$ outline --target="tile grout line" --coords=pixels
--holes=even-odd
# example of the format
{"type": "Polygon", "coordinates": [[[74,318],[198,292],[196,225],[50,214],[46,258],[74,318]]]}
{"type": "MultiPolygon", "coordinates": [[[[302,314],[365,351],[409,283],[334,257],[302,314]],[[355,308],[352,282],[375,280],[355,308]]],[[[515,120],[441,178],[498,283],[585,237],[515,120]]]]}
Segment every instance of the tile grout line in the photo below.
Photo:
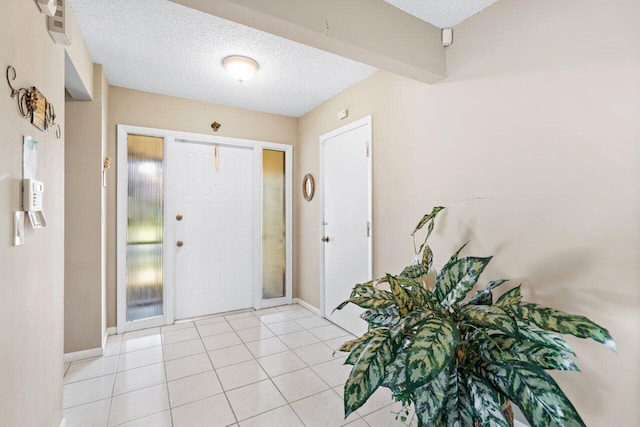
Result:
{"type": "MultiPolygon", "coordinates": [[[[233,416],[237,425],[239,423],[238,418],[223,387],[222,382],[214,365],[210,355],[198,330],[196,326],[196,330],[205,349],[206,354],[210,364],[211,364],[214,373],[219,383],[228,405],[231,410],[233,416]]],[[[223,320],[230,326],[231,326],[228,322],[226,318],[223,320]]],[[[239,340],[241,338],[238,336],[239,340]]],[[[247,351],[249,351],[248,349],[247,347],[247,351]]]]}
{"type": "MultiPolygon", "coordinates": [[[[245,348],[251,356],[250,361],[255,361],[284,400],[285,404],[257,414],[246,419],[250,419],[271,411],[287,406],[292,410],[298,419],[302,422],[299,415],[290,404],[315,396],[328,390],[320,391],[293,401],[289,401],[275,384],[273,379],[278,377],[309,368],[323,383],[339,397],[337,393],[329,383],[317,374],[313,367],[324,363],[342,359],[334,357],[328,360],[313,364],[308,363],[304,360],[295,352],[311,346],[322,344],[331,350],[334,349],[326,342],[342,337],[346,340],[350,334],[345,330],[345,335],[324,340],[313,334],[312,330],[332,325],[330,324],[315,324],[314,327],[307,327],[297,322],[304,319],[322,318],[311,313],[309,316],[298,317],[297,313],[293,319],[285,314],[297,308],[275,311],[267,313],[256,314],[256,312],[247,311],[234,314],[252,314],[253,316],[247,316],[238,318],[238,320],[245,318],[254,318],[258,321],[258,325],[239,328],[234,327],[224,315],[210,317],[209,319],[216,319],[223,318],[218,322],[212,322],[200,326],[224,322],[232,330],[225,332],[217,333],[203,337],[194,321],[183,322],[186,323],[193,323],[182,328],[166,330],[159,328],[160,342],[160,346],[154,346],[123,353],[126,342],[130,339],[143,338],[157,335],[152,333],[131,338],[127,338],[125,333],[120,340],[119,353],[111,356],[102,356],[102,359],[112,357],[119,357],[116,361],[116,370],[114,374],[100,375],[73,382],[67,384],[73,384],[81,381],[94,379],[110,375],[114,375],[114,381],[112,385],[111,396],[109,396],[109,406],[107,416],[107,424],[111,415],[112,403],[114,396],[116,381],[119,375],[128,371],[156,365],[160,363],[164,363],[164,382],[159,384],[155,384],[128,391],[120,394],[118,396],[164,384],[169,404],[169,409],[172,425],[174,424],[173,416],[168,387],[167,362],[165,355],[166,346],[185,343],[189,341],[199,340],[205,349],[204,351],[221,386],[221,389],[236,421],[236,424],[240,422],[227,396],[227,392],[260,382],[266,380],[260,380],[246,384],[227,390],[223,387],[217,369],[225,368],[237,365],[239,363],[233,363],[220,368],[215,368],[211,359],[210,352],[204,344],[204,338],[212,337],[226,333],[231,332],[240,340],[240,344],[245,348]],[[273,376],[266,372],[259,359],[272,356],[276,356],[285,352],[289,352],[302,362],[303,367],[286,372],[273,376]],[[121,371],[119,370],[122,362],[121,356],[138,352],[151,350],[160,347],[162,354],[162,362],[154,363],[150,363],[121,371]],[[275,338],[287,349],[262,356],[258,356],[251,351],[247,344],[253,342],[265,340],[271,338],[275,338]],[[319,341],[296,347],[285,344],[281,337],[288,335],[299,333],[300,332],[306,332],[319,341]],[[239,335],[239,331],[251,329],[261,329],[264,327],[275,336],[244,341],[239,335]],[[186,339],[168,344],[165,340],[165,334],[169,335],[183,331],[183,332],[194,327],[199,338],[186,339]],[[294,331],[282,334],[276,334],[269,326],[286,322],[291,322],[301,328],[299,331],[294,331]],[[270,314],[283,314],[286,319],[280,322],[264,323],[259,316],[269,315],[270,314]]],[[[64,379],[67,375],[72,365],[75,364],[88,361],[89,360],[70,362],[63,375],[64,379]]],[[[165,411],[160,411],[127,421],[128,422],[148,417],[165,411]]],[[[177,360],[201,354],[203,353],[197,353],[184,356],[171,360],[177,360]]],[[[202,372],[200,372],[176,379],[176,380],[202,374],[202,372]]],[[[89,403],[93,403],[102,399],[95,400],[97,401],[88,402],[68,408],[69,409],[89,403]]],[[[212,396],[207,397],[175,407],[178,407],[205,399],[212,396]]],[[[210,351],[223,350],[236,345],[233,345],[210,351]]],[[[363,418],[358,414],[358,418],[352,422],[363,418]]],[[[309,311],[302,307],[299,307],[300,310],[309,311]]],[[[91,360],[95,360],[100,358],[96,358],[91,360]]],[[[244,363],[248,361],[238,362],[244,363]]]]}

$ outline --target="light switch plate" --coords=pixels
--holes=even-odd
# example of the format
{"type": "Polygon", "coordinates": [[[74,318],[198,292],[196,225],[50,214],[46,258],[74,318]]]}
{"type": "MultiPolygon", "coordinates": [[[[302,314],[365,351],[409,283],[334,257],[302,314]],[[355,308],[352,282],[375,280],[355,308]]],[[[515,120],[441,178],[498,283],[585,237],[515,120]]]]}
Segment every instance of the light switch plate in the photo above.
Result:
{"type": "Polygon", "coordinates": [[[24,245],[25,227],[25,212],[21,211],[15,211],[14,214],[14,246],[24,245]]]}

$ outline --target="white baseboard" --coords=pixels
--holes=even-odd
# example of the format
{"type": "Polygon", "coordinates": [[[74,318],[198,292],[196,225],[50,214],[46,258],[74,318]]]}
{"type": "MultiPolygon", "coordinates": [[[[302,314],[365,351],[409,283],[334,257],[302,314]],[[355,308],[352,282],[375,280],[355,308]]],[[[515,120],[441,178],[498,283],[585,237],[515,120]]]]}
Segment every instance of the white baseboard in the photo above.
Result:
{"type": "Polygon", "coordinates": [[[298,298],[294,298],[292,302],[295,304],[296,303],[307,309],[315,314],[319,316],[321,316],[320,309],[319,309],[303,300],[298,298]]]}
{"type": "Polygon", "coordinates": [[[111,335],[117,334],[116,333],[116,328],[114,327],[109,327],[111,328],[107,328],[103,337],[103,341],[102,343],[103,355],[105,351],[106,353],[106,346],[108,341],[108,337],[111,335]]]}
{"type": "Polygon", "coordinates": [[[84,350],[76,352],[69,353],[65,353],[63,357],[63,362],[68,363],[86,359],[103,356],[104,351],[102,347],[92,349],[84,350]]]}

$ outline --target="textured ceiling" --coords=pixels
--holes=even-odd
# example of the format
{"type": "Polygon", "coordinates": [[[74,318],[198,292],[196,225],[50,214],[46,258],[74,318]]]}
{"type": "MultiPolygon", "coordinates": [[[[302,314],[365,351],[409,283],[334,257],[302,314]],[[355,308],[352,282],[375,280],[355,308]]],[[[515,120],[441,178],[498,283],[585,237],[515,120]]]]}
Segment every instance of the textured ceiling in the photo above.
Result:
{"type": "MultiPolygon", "coordinates": [[[[375,72],[376,68],[182,6],[166,0],[69,0],[94,63],[103,64],[109,82],[113,85],[144,91],[192,99],[224,105],[297,117],[302,115],[375,72]],[[260,64],[260,70],[251,80],[241,83],[231,79],[221,65],[222,59],[230,55],[242,55],[254,58],[260,64]]],[[[452,27],[498,0],[383,0],[438,27],[452,27]]]]}
{"type": "Polygon", "coordinates": [[[103,65],[110,84],[127,88],[289,116],[298,117],[372,74],[376,69],[360,63],[197,11],[163,0],[71,0],[71,5],[93,61],[103,65]],[[224,57],[236,54],[252,57],[260,64],[260,70],[250,81],[240,83],[232,79],[220,64],[224,57]]]}
{"type": "Polygon", "coordinates": [[[388,3],[437,27],[442,28],[450,28],[470,17],[496,2],[498,0],[383,0],[388,3]]]}

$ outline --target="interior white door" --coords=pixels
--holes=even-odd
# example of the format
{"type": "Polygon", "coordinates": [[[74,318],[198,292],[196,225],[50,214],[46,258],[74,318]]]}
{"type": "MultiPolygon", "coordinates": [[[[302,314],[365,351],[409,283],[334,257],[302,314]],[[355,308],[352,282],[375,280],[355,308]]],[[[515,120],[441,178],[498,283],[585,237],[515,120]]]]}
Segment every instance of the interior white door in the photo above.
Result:
{"type": "Polygon", "coordinates": [[[371,222],[371,124],[370,117],[321,137],[323,210],[324,296],[324,315],[331,321],[354,334],[360,335],[367,330],[366,322],[358,316],[364,311],[351,303],[341,310],[333,311],[335,307],[348,298],[354,285],[371,280],[372,269],[371,222]]]}
{"type": "Polygon", "coordinates": [[[174,222],[175,250],[175,318],[180,319],[251,307],[253,287],[253,239],[254,161],[252,148],[184,142],[174,142],[169,145],[168,157],[170,164],[167,177],[173,211],[166,219],[174,222]]]}

